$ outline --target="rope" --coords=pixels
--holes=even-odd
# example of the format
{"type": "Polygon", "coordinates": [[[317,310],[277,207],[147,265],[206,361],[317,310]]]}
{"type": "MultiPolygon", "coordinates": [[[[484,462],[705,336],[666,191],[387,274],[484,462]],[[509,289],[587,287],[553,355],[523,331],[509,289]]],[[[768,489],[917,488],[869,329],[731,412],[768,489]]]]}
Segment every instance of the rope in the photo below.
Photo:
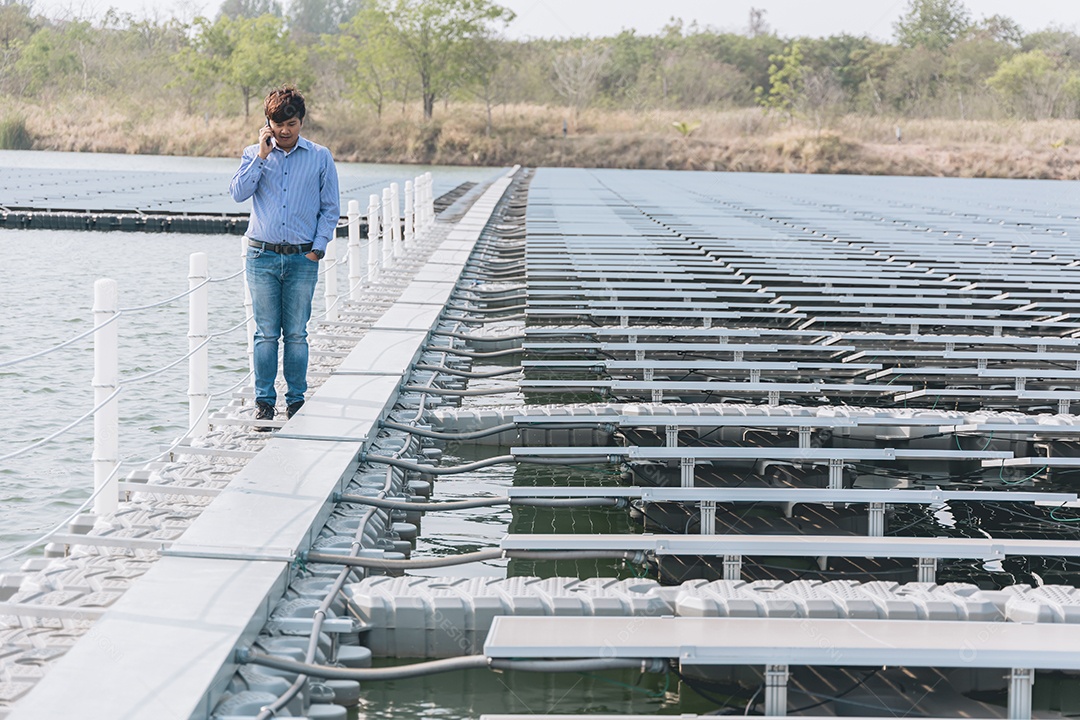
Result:
{"type": "Polygon", "coordinates": [[[231,333],[245,326],[250,320],[254,318],[254,314],[247,316],[247,317],[239,323],[228,329],[216,333],[210,334],[206,337],[209,339],[215,339],[231,333]]]}
{"type": "Polygon", "coordinates": [[[136,384],[152,378],[173,368],[189,358],[201,349],[209,344],[213,338],[208,336],[197,346],[176,360],[158,369],[133,378],[126,381],[127,384],[136,384]]]}
{"type": "Polygon", "coordinates": [[[73,512],[51,530],[30,543],[18,549],[0,557],[0,563],[16,557],[40,545],[69,524],[74,518],[85,510],[89,505],[108,485],[118,472],[123,463],[118,463],[113,471],[97,489],[73,512]]]}
{"type": "Polygon", "coordinates": [[[92,334],[105,327],[119,318],[123,311],[118,311],[109,319],[83,333],[76,336],[53,347],[36,353],[12,360],[0,362],[0,368],[8,367],[46,355],[64,348],[92,334]]]}
{"type": "Polygon", "coordinates": [[[135,312],[155,308],[172,303],[189,295],[208,284],[211,280],[207,278],[197,285],[180,294],[158,302],[142,306],[126,308],[121,308],[119,312],[135,312]]]}
{"type": "Polygon", "coordinates": [[[231,393],[238,387],[245,383],[253,374],[253,372],[249,370],[239,381],[225,390],[215,393],[211,393],[208,397],[214,398],[231,393]]]}
{"type": "Polygon", "coordinates": [[[19,450],[0,457],[0,463],[22,455],[49,442],[67,432],[93,415],[112,400],[124,389],[124,385],[120,385],[104,400],[88,412],[68,425],[45,438],[19,450]]]}
{"type": "Polygon", "coordinates": [[[141,311],[169,304],[183,298],[211,282],[222,282],[230,280],[244,273],[243,269],[231,275],[221,278],[208,278],[198,285],[181,294],[162,301],[142,306],[123,308],[116,311],[111,318],[92,328],[70,339],[50,348],[25,356],[11,360],[0,362],[0,368],[9,367],[41,357],[69,346],[93,334],[115,321],[123,314],[141,311]]]}
{"type": "Polygon", "coordinates": [[[211,278],[207,281],[211,283],[216,283],[228,281],[233,279],[245,273],[247,267],[244,267],[230,275],[220,278],[211,278]]]}

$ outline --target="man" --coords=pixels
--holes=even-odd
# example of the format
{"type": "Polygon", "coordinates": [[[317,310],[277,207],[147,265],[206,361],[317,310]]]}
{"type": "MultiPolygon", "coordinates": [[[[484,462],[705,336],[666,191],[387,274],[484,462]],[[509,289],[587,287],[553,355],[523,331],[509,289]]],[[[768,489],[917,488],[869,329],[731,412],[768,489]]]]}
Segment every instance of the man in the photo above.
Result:
{"type": "MultiPolygon", "coordinates": [[[[286,415],[289,419],[302,407],[307,386],[308,347],[306,329],[318,276],[318,265],[341,217],[337,170],[329,150],[300,136],[306,111],[303,97],[297,88],[287,85],[270,92],[263,102],[267,124],[261,129],[257,143],[244,148],[240,165],[231,182],[230,193],[237,202],[253,199],[247,232],[246,275],[253,302],[255,323],[254,360],[256,420],[272,420],[275,415],[279,335],[284,343],[282,363],[286,386],[286,415]]],[[[269,431],[270,427],[255,427],[259,431],[269,431]]]]}

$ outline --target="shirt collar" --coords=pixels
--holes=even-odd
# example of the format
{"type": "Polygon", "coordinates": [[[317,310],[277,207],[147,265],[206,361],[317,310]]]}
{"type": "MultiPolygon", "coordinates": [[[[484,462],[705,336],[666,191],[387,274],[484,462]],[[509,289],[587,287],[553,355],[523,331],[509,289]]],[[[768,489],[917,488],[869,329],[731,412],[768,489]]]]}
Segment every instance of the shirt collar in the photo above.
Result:
{"type": "MultiPolygon", "coordinates": [[[[301,135],[298,139],[296,144],[288,154],[298,149],[312,150],[314,144],[309,140],[301,135]]],[[[284,153],[285,151],[276,145],[274,149],[279,150],[284,153]]]]}

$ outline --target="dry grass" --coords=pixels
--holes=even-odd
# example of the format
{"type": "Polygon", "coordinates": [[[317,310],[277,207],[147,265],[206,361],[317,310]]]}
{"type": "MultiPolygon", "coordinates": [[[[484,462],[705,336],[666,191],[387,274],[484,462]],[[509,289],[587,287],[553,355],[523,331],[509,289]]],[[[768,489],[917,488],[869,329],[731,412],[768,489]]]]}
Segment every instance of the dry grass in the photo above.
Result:
{"type": "MultiPolygon", "coordinates": [[[[492,135],[485,135],[485,112],[482,106],[459,104],[437,107],[435,121],[426,124],[416,108],[391,108],[380,121],[368,112],[345,105],[313,109],[305,134],[332,149],[339,161],[477,165],[567,166],[752,171],[1080,179],[1080,121],[1009,121],[899,120],[885,117],[846,116],[832,119],[824,129],[752,109],[692,112],[652,110],[638,112],[591,109],[574,118],[562,108],[505,105],[494,110],[492,135]],[[700,122],[700,126],[687,138],[674,129],[675,122],[700,122]],[[902,126],[903,144],[895,142],[896,124],[902,126]],[[563,138],[564,117],[571,131],[563,138]]],[[[8,100],[7,109],[25,118],[35,149],[199,156],[235,157],[257,134],[260,118],[200,117],[143,108],[127,109],[72,99],[68,105],[46,107],[8,100]]]]}

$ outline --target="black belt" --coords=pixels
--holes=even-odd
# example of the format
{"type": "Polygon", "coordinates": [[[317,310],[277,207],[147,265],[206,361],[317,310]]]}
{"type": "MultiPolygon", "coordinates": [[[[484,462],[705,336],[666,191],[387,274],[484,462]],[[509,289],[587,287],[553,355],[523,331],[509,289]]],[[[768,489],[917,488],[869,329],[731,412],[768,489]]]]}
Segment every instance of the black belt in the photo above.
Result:
{"type": "Polygon", "coordinates": [[[290,244],[273,244],[255,240],[249,238],[248,242],[249,246],[260,249],[267,250],[280,254],[286,255],[300,253],[309,253],[312,249],[314,243],[290,244]]]}

